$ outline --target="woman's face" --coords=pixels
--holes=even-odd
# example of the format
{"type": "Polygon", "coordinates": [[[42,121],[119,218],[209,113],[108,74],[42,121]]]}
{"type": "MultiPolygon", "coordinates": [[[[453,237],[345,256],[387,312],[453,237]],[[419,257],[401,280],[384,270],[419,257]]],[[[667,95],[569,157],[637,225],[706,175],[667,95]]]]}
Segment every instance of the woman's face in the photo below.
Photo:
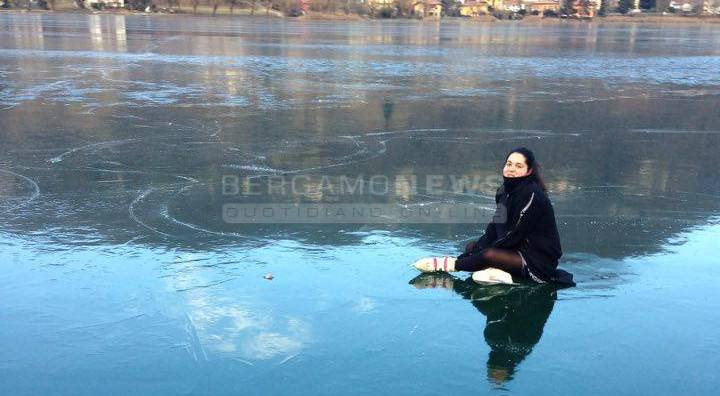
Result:
{"type": "Polygon", "coordinates": [[[526,158],[521,153],[513,152],[508,158],[504,166],[503,171],[503,176],[509,178],[522,177],[527,175],[531,173],[531,171],[528,167],[526,163],[526,158]]]}

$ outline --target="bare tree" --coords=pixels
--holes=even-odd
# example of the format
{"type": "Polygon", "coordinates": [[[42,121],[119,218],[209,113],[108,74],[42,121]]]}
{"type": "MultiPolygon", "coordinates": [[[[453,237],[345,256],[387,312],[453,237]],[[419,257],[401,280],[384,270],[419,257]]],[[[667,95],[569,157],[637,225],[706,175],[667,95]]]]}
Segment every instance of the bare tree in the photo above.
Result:
{"type": "Polygon", "coordinates": [[[662,12],[662,11],[666,11],[669,8],[670,0],[657,0],[656,3],[656,10],[662,12]]]}
{"type": "Polygon", "coordinates": [[[230,10],[230,14],[233,14],[234,8],[237,4],[237,0],[227,0],[225,1],[229,4],[230,10]]]}
{"type": "Polygon", "coordinates": [[[395,0],[395,5],[398,10],[400,16],[405,16],[412,15],[414,8],[417,4],[422,4],[424,1],[410,0],[395,0]]]}
{"type": "Polygon", "coordinates": [[[191,2],[193,10],[193,15],[196,15],[197,13],[197,8],[199,4],[199,0],[191,0],[191,2]]]}
{"type": "Polygon", "coordinates": [[[212,16],[215,16],[218,8],[222,0],[214,0],[212,1],[213,7],[212,16]]]}

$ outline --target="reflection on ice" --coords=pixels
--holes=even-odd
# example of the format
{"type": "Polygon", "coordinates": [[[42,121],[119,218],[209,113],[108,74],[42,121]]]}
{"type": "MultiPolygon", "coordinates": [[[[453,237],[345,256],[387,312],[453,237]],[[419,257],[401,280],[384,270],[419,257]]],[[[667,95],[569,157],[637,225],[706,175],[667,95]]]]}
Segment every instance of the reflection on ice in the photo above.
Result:
{"type": "Polygon", "coordinates": [[[490,348],[487,361],[487,377],[490,382],[499,385],[512,380],[519,365],[532,351],[534,347],[540,340],[545,325],[557,299],[557,287],[552,285],[523,284],[509,285],[483,285],[475,283],[470,277],[464,280],[447,274],[434,274],[424,273],[412,279],[409,283],[418,289],[431,288],[441,288],[451,290],[470,301],[479,312],[487,318],[483,333],[485,340],[490,348]]]}
{"type": "Polygon", "coordinates": [[[300,352],[312,339],[311,325],[299,317],[287,316],[278,317],[272,314],[277,310],[258,296],[238,296],[232,289],[234,278],[212,281],[206,280],[198,270],[201,265],[190,256],[183,256],[173,267],[170,276],[164,278],[170,287],[181,293],[186,307],[178,307],[187,316],[187,327],[188,351],[195,360],[208,358],[208,352],[223,355],[228,355],[248,361],[272,359],[278,357],[288,358],[300,352]]]}
{"type": "Polygon", "coordinates": [[[716,279],[715,228],[703,230],[720,212],[718,87],[719,42],[716,27],[572,24],[544,25],[302,21],[0,12],[0,240],[0,318],[0,382],[16,394],[135,393],[139,394],[240,393],[285,394],[308,388],[321,393],[465,393],[501,383],[512,394],[536,393],[538,383],[579,393],[666,392],[676,385],[672,376],[687,367],[699,368],[693,381],[683,383],[685,393],[709,393],[718,359],[695,357],[715,348],[712,280],[716,279]],[[230,224],[222,219],[222,204],[252,202],[382,202],[414,209],[445,203],[492,207],[505,152],[518,145],[531,146],[543,165],[565,250],[560,264],[574,272],[579,287],[558,292],[527,288],[497,290],[444,279],[422,283],[455,291],[438,294],[405,286],[415,273],[409,264],[419,257],[453,254],[483,231],[483,224],[230,224]],[[366,191],[383,183],[382,176],[392,181],[385,195],[342,194],[327,184],[355,181],[366,191]],[[267,190],[274,177],[304,177],[302,195],[267,190]],[[222,188],[225,176],[239,181],[234,196],[222,188]],[[440,175],[439,186],[411,183],[440,175]],[[478,186],[461,184],[451,177],[466,177],[478,186]]]}
{"type": "Polygon", "coordinates": [[[3,213],[10,213],[28,204],[40,196],[40,189],[37,183],[33,180],[21,174],[5,169],[0,169],[0,173],[6,177],[0,177],[0,206],[3,213]]]}

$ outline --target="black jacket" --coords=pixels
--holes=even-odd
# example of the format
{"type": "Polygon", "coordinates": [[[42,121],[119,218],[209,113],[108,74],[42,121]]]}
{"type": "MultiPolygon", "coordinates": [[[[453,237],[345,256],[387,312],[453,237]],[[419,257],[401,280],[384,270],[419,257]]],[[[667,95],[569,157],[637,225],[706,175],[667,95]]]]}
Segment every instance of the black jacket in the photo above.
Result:
{"type": "Polygon", "coordinates": [[[563,256],[552,204],[546,194],[534,180],[527,178],[510,189],[504,185],[499,188],[496,195],[496,203],[497,207],[493,221],[488,224],[484,234],[475,245],[474,249],[480,250],[490,247],[520,251],[532,273],[547,282],[573,284],[572,275],[564,271],[557,269],[559,257],[563,256]]]}

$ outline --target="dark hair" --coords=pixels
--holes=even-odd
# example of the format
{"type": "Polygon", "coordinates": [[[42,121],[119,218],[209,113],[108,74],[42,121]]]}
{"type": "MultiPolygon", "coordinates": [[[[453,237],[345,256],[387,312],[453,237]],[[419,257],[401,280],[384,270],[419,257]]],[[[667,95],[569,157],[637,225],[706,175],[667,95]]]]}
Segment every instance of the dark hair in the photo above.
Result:
{"type": "Polygon", "coordinates": [[[530,177],[533,181],[534,180],[543,191],[547,191],[545,183],[541,173],[541,168],[540,163],[536,161],[535,157],[532,151],[524,147],[519,147],[510,151],[507,155],[504,162],[506,162],[510,155],[514,153],[520,153],[525,157],[525,161],[528,168],[532,170],[530,177]]]}

